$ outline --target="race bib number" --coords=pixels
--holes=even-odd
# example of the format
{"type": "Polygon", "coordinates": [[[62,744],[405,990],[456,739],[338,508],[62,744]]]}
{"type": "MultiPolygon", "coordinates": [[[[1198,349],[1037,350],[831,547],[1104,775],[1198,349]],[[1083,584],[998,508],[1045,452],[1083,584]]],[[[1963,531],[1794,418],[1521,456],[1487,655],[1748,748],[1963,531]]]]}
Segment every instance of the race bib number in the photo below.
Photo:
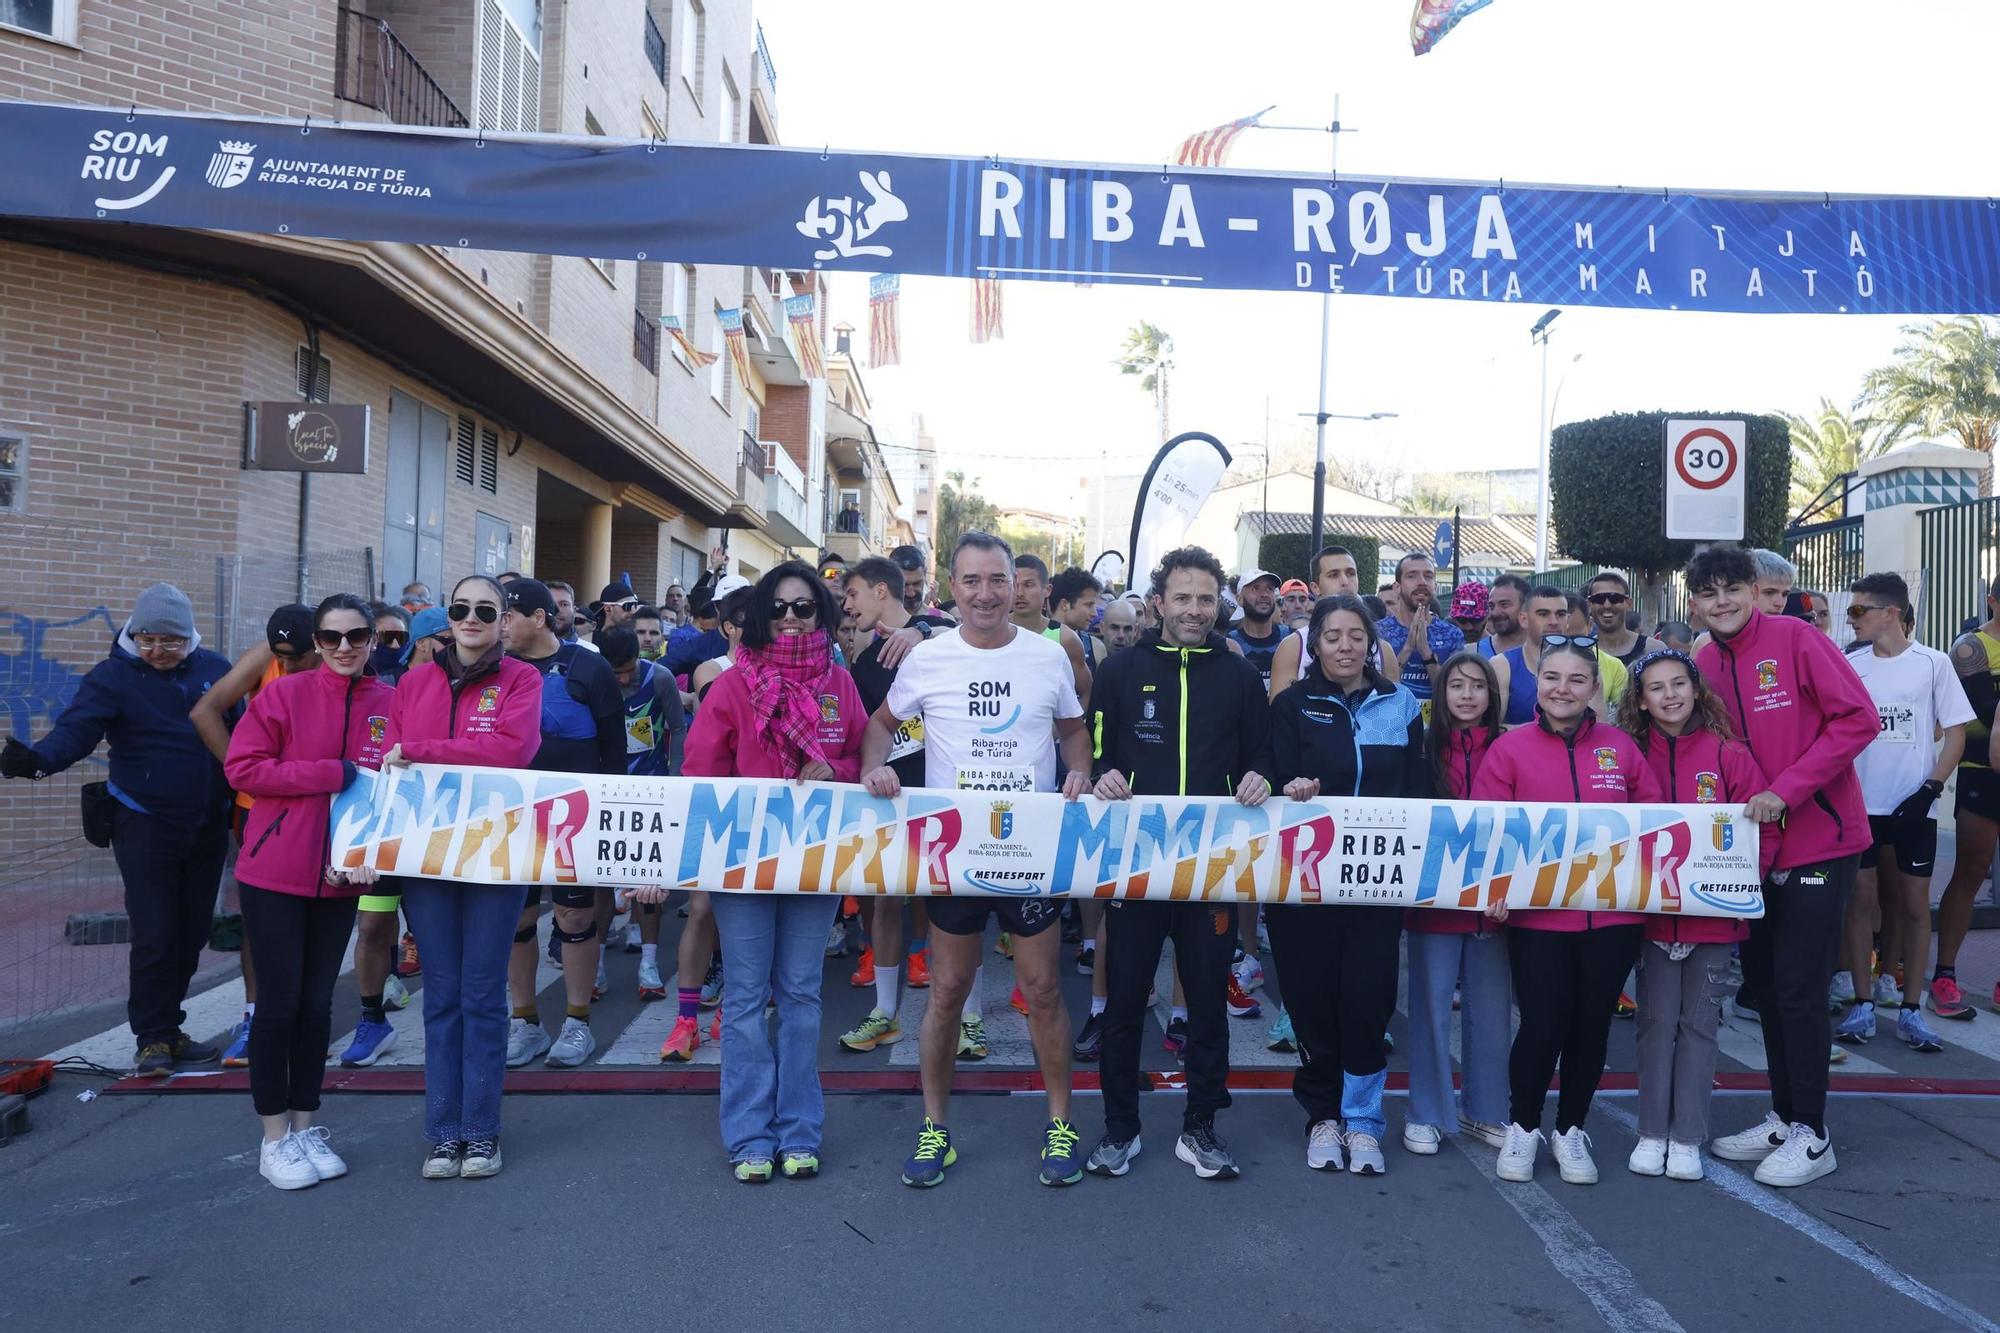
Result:
{"type": "Polygon", "coordinates": [[[1028,792],[1034,790],[1034,775],[1032,769],[1020,766],[986,766],[982,767],[961,767],[957,769],[957,787],[962,790],[1028,792]]]}
{"type": "Polygon", "coordinates": [[[885,762],[891,763],[920,754],[925,746],[925,731],[921,716],[904,721],[893,733],[891,747],[885,762]]]}
{"type": "Polygon", "coordinates": [[[626,723],[627,755],[635,755],[650,753],[654,749],[655,737],[653,721],[649,713],[633,717],[628,717],[626,723]]]}
{"type": "Polygon", "coordinates": [[[1916,743],[1915,711],[1910,705],[1898,703],[1879,703],[1877,707],[1879,728],[1877,739],[1879,743],[1912,744],[1916,743]]]}

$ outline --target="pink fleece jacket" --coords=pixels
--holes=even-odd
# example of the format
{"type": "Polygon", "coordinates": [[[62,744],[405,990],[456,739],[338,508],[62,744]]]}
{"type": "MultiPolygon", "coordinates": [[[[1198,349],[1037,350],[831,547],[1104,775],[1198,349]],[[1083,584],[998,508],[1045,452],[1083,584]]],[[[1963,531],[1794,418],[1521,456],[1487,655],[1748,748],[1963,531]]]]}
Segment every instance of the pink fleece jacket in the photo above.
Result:
{"type": "MultiPolygon", "coordinates": [[[[1444,789],[1437,794],[1445,799],[1470,800],[1473,779],[1485,760],[1493,739],[1483,726],[1450,731],[1445,740],[1444,789]]],[[[1406,911],[1405,928],[1418,933],[1473,933],[1492,925],[1481,912],[1461,909],[1411,908],[1406,911]]]]}
{"type": "MultiPolygon", "coordinates": [[[[682,769],[686,776],[760,778],[785,778],[777,753],[765,747],[759,739],[744,672],[732,669],[723,671],[713,682],[688,732],[682,769]]],[[[819,698],[821,717],[819,739],[836,782],[858,782],[861,740],[869,717],[848,671],[834,667],[819,698]]]]}
{"type": "Polygon", "coordinates": [[[542,675],[534,667],[511,657],[497,656],[450,676],[436,659],[409,672],[400,681],[391,711],[388,745],[401,745],[404,756],[415,762],[518,768],[529,765],[540,746],[542,675]]]}
{"type": "Polygon", "coordinates": [[[1816,864],[1865,850],[1873,841],[1853,761],[1879,733],[1879,716],[1861,681],[1833,641],[1806,622],[1789,617],[1768,617],[1754,609],[1746,626],[1729,641],[1712,637],[1695,659],[1723,701],[1734,728],[1787,807],[1777,865],[1786,869],[1816,864]]]}
{"type": "MultiPolygon", "coordinates": [[[[1535,723],[1514,728],[1494,743],[1474,779],[1472,795],[1475,800],[1548,802],[1578,804],[1659,802],[1665,799],[1659,782],[1631,736],[1586,714],[1575,732],[1566,737],[1552,731],[1538,713],[1535,723]]],[[[1569,932],[1643,923],[1645,914],[1560,909],[1514,911],[1506,924],[1516,928],[1569,932]]]]}
{"type": "Polygon", "coordinates": [[[326,668],[300,672],[276,679],[257,692],[232,735],[224,768],[232,787],[257,799],[248,812],[236,873],[241,882],[270,891],[308,897],[358,896],[362,887],[326,885],[329,796],[343,790],[358,768],[377,769],[384,751],[394,689],[374,676],[345,677],[326,668]]]}
{"type": "MultiPolygon", "coordinates": [[[[1770,786],[1749,750],[1736,740],[1725,741],[1708,730],[1696,729],[1677,737],[1654,731],[1642,750],[1669,802],[1681,804],[1741,803],[1770,786]]],[[[1739,919],[1648,914],[1645,938],[1690,943],[1736,942],[1748,937],[1748,922],[1739,919]]],[[[1781,835],[1777,825],[1760,826],[1760,869],[1767,874],[1775,859],[1781,835]]]]}

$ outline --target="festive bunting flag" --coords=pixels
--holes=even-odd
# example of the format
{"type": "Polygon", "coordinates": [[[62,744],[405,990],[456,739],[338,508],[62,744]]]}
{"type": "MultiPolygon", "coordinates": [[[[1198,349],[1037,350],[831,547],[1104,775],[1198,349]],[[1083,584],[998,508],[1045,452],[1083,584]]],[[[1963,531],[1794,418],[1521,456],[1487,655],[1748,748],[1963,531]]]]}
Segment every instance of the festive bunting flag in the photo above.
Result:
{"type": "Polygon", "coordinates": [[[718,320],[723,331],[738,382],[747,388],[750,383],[751,374],[741,308],[733,308],[718,311],[718,320]]]}
{"type": "Polygon", "coordinates": [[[1181,145],[1176,158],[1176,164],[1186,166],[1217,167],[1224,165],[1230,148],[1243,131],[1258,124],[1263,116],[1274,108],[1268,107],[1260,112],[1190,136],[1181,145]]]}
{"type": "Polygon", "coordinates": [[[660,325],[670,334],[682,351],[696,367],[706,367],[717,359],[716,354],[702,351],[692,342],[683,326],[681,317],[677,315],[661,315],[660,325]]]}
{"type": "Polygon", "coordinates": [[[816,301],[813,294],[808,293],[785,298],[785,308],[801,362],[801,371],[807,379],[823,379],[827,376],[816,316],[816,301]]]}
{"type": "Polygon", "coordinates": [[[870,364],[875,367],[900,365],[900,327],[899,322],[900,274],[877,274],[870,278],[870,364]]]}
{"type": "Polygon", "coordinates": [[[972,282],[971,341],[976,344],[1004,338],[1000,283],[997,279],[977,278],[972,282]]]}

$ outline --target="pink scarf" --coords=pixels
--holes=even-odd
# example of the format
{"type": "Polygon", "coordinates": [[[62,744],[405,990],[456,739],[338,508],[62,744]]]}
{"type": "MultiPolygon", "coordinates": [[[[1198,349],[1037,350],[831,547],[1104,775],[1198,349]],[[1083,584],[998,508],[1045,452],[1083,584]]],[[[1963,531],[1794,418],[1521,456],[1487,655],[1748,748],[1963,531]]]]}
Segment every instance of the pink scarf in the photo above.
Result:
{"type": "Polygon", "coordinates": [[[777,635],[766,649],[739,648],[734,669],[743,674],[754,714],[757,738],[779,757],[784,776],[795,777],[809,761],[827,762],[818,734],[822,720],[820,697],[833,668],[830,636],[823,630],[816,629],[804,635],[777,635]]]}

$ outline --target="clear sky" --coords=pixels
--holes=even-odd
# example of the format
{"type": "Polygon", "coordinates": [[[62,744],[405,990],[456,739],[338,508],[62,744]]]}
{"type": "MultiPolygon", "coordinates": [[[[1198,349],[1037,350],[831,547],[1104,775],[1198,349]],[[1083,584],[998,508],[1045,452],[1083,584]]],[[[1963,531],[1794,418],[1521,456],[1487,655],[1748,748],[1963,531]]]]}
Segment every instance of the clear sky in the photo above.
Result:
{"type": "MultiPolygon", "coordinates": [[[[1277,103],[1271,123],[1326,124],[1341,94],[1340,170],[1360,174],[1691,188],[2000,195],[1989,139],[2000,4],[1977,0],[1900,4],[1844,0],[1768,5],[1735,0],[1493,0],[1420,60],[1408,51],[1409,0],[959,4],[898,0],[758,0],[778,75],[778,123],[784,142],[855,149],[1136,163],[1167,161],[1186,135],[1277,103]]],[[[968,283],[906,276],[902,304],[904,365],[865,372],[880,430],[893,438],[909,412],[922,411],[950,466],[974,472],[995,501],[1083,513],[1086,476],[1137,472],[1158,441],[1150,400],[1113,366],[1125,328],[1144,318],[1176,339],[1173,429],[1206,429],[1228,442],[1263,440],[1267,396],[1277,450],[1309,440],[1297,416],[1314,408],[1320,347],[1318,295],[1006,283],[1004,343],[968,343],[968,283]]],[[[1330,412],[1396,411],[1394,422],[1331,424],[1331,447],[1421,470],[1534,465],[1539,361],[1526,333],[1542,307],[1346,296],[1334,298],[1330,412]]],[[[1555,324],[1550,376],[1557,422],[1621,410],[1813,410],[1822,395],[1844,403],[1896,344],[1899,318],[1570,310],[1555,324]]],[[[1326,162],[1329,135],[1250,131],[1237,142],[1229,166],[1314,171],[1326,162]]],[[[866,278],[837,276],[832,307],[866,345],[866,278]]]]}

